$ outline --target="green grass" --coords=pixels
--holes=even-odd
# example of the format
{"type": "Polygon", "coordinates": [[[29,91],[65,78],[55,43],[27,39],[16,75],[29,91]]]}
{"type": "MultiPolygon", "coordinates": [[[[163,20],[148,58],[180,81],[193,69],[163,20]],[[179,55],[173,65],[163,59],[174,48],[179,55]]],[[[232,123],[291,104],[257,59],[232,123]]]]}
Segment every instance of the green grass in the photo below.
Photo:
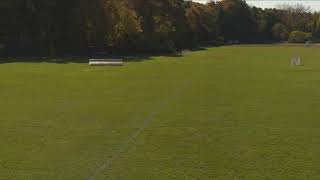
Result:
{"type": "Polygon", "coordinates": [[[151,60],[127,63],[124,67],[89,67],[85,64],[77,63],[63,64],[41,63],[12,63],[0,64],[0,179],[135,179],[139,180],[146,179],[320,179],[320,49],[315,47],[247,46],[230,46],[216,48],[195,52],[184,57],[155,57],[151,60]],[[295,55],[300,55],[304,65],[300,67],[290,67],[290,58],[295,55]]]}

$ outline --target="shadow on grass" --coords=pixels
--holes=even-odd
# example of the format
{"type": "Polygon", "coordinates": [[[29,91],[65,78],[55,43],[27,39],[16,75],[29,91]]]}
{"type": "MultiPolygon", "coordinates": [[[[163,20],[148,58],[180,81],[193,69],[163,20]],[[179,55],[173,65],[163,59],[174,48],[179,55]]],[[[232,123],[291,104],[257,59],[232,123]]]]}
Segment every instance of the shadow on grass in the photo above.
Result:
{"type": "Polygon", "coordinates": [[[179,58],[183,57],[187,54],[197,51],[202,51],[207,49],[207,47],[203,48],[199,48],[188,50],[184,50],[180,52],[174,53],[150,53],[128,54],[109,54],[105,53],[90,55],[92,56],[86,55],[74,55],[62,56],[52,57],[32,56],[0,57],[0,64],[17,63],[52,63],[57,64],[80,63],[88,63],[89,59],[93,58],[94,59],[122,59],[126,62],[140,62],[144,61],[151,60],[157,57],[172,57],[179,58]]]}

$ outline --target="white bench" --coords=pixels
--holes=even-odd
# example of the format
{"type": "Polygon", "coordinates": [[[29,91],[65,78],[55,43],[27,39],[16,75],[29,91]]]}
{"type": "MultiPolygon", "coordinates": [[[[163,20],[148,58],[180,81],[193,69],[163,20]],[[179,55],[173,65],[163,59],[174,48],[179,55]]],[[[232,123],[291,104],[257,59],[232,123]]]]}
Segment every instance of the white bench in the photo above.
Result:
{"type": "Polygon", "coordinates": [[[123,60],[121,59],[89,59],[89,65],[92,66],[109,66],[107,65],[114,66],[122,66],[123,64],[123,60]]]}

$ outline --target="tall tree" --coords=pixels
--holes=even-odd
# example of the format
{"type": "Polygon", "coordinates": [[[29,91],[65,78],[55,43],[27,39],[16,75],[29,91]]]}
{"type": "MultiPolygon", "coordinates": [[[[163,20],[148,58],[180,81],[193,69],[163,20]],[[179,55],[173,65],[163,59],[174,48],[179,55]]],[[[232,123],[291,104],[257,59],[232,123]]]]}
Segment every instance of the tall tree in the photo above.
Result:
{"type": "Polygon", "coordinates": [[[219,3],[219,4],[222,8],[221,23],[222,21],[222,29],[224,36],[227,40],[232,40],[249,41],[254,39],[255,30],[256,24],[254,17],[251,11],[249,6],[244,2],[246,1],[238,0],[224,0],[220,2],[219,3]]]}

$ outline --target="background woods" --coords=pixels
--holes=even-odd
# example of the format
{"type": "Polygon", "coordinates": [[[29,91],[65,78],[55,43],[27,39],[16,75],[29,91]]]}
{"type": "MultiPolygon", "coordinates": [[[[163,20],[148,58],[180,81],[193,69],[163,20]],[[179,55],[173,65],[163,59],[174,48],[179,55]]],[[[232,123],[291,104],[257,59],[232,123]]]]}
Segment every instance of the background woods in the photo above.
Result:
{"type": "Polygon", "coordinates": [[[137,51],[160,52],[176,51],[186,48],[194,48],[202,44],[208,44],[217,45],[222,43],[235,42],[247,43],[254,42],[271,42],[289,40],[293,42],[300,39],[304,32],[303,40],[311,39],[316,40],[320,37],[320,15],[316,12],[312,13],[309,9],[301,5],[292,6],[283,4],[276,9],[264,9],[248,6],[244,0],[225,0],[217,2],[212,1],[206,4],[202,4],[183,0],[70,0],[66,1],[60,0],[2,0],[0,4],[0,55],[8,54],[35,55],[55,55],[71,53],[87,52],[91,50],[118,51],[137,51]]]}

